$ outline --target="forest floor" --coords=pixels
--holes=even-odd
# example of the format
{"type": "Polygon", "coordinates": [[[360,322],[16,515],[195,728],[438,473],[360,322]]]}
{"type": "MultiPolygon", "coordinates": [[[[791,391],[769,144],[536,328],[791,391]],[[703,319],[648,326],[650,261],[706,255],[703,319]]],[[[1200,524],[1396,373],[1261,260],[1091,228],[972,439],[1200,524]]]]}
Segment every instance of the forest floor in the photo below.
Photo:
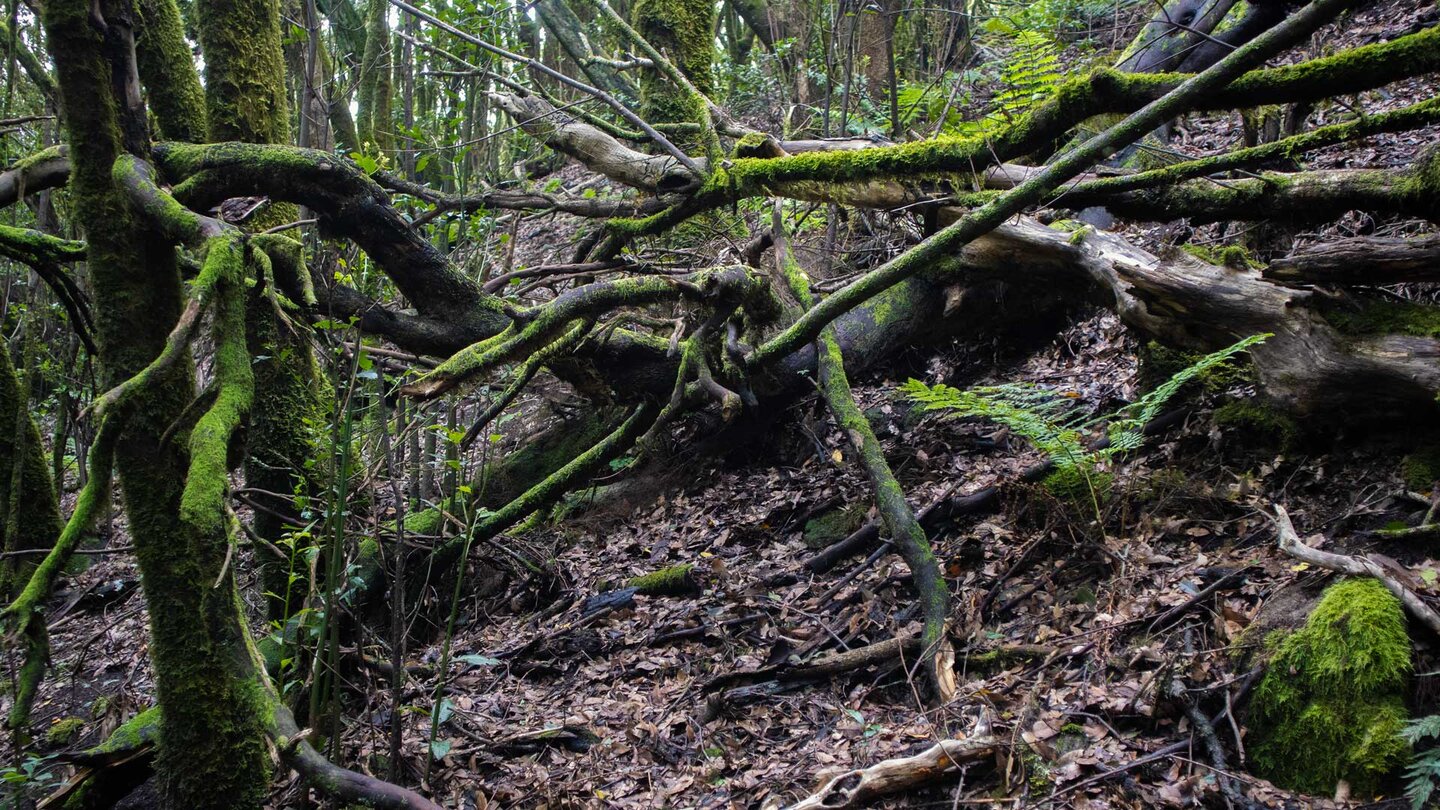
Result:
{"type": "MultiPolygon", "coordinates": [[[[1423,508],[1405,498],[1397,472],[1403,448],[1358,433],[1283,451],[1279,436],[1215,426],[1207,409],[1228,394],[1200,394],[1185,422],[1118,467],[1101,532],[1087,510],[1036,487],[1016,488],[998,512],[966,520],[933,536],[962,625],[952,630],[962,650],[960,699],[931,709],[900,660],[820,679],[786,682],[748,696],[727,690],[768,678],[742,676],[824,647],[855,648],[916,629],[908,573],[896,555],[851,559],[824,576],[807,574],[806,522],[856,527],[870,508],[844,438],[811,400],[795,404],[790,424],[732,460],[687,459],[687,482],[632,513],[597,512],[516,540],[528,553],[552,552],[561,582],[511,578],[487,599],[463,599],[452,656],[463,665],[448,678],[449,713],[437,737],[448,750],[429,780],[446,807],[751,807],[803,797],[826,769],[863,766],[969,732],[982,710],[1014,744],[1010,753],[939,786],[899,797],[888,806],[1178,807],[1217,799],[1217,783],[1200,742],[1145,765],[1146,755],[1193,734],[1166,688],[1178,678],[1207,712],[1223,714],[1215,729],[1233,750],[1243,715],[1244,661],[1261,607],[1297,590],[1311,597],[1331,578],[1278,553],[1267,513],[1275,501],[1287,505],[1303,533],[1322,531],[1333,547],[1362,548],[1355,536],[1423,508]],[[691,563],[698,594],[634,598],[633,606],[586,617],[584,603],[635,575],[691,563]],[[1199,589],[1232,572],[1243,572],[1243,582],[1195,602],[1199,589]]],[[[115,556],[79,575],[57,602],[86,596],[52,626],[55,671],[34,714],[40,727],[77,715],[88,722],[55,750],[80,750],[149,701],[150,690],[141,599],[101,595],[109,583],[134,581],[133,563],[115,556]]],[[[920,415],[892,394],[902,375],[879,374],[858,390],[913,501],[923,505],[953,486],[965,492],[1017,477],[1039,457],[994,427],[920,415]]],[[[927,361],[931,374],[963,385],[978,368],[990,379],[1048,384],[1102,410],[1135,396],[1135,348],[1111,316],[1084,319],[1032,355],[1001,363],[957,348],[927,361]]],[[[355,667],[344,759],[383,776],[390,714],[386,673],[355,667]]],[[[439,641],[413,650],[403,754],[408,783],[422,778],[439,641]]],[[[1328,801],[1278,791],[1229,762],[1251,797],[1266,806],[1327,806],[1328,801]]],[[[1416,715],[1435,703],[1435,677],[1415,678],[1416,715]]],[[[1417,673],[1434,670],[1429,640],[1418,636],[1417,673]]],[[[1440,564],[1412,547],[1403,562],[1435,570],[1440,564]]],[[[482,552],[472,583],[499,555],[482,552]]],[[[293,790],[280,790],[276,806],[292,806],[293,790]]]]}
{"type": "MultiPolygon", "coordinates": [[[[1285,623],[1332,578],[1280,553],[1269,515],[1277,502],[1288,508],[1303,536],[1318,534],[1332,551],[1379,548],[1363,533],[1425,510],[1402,485],[1399,461],[1415,440],[1363,423],[1323,435],[1280,436],[1279,425],[1218,425],[1213,409],[1254,393],[1240,378],[1211,390],[1188,390],[1184,421],[1114,467],[1115,485],[1099,510],[1035,486],[1010,486],[996,511],[963,518],[931,537],[950,587],[961,676],[958,700],[936,709],[903,658],[822,678],[784,680],[786,668],[801,656],[884,641],[918,628],[908,572],[896,555],[858,556],[819,576],[804,567],[822,523],[843,535],[871,516],[867,488],[845,439],[812,396],[724,454],[674,456],[665,485],[621,509],[601,499],[558,524],[512,540],[557,574],[543,579],[495,572],[510,566],[501,550],[477,550],[460,606],[437,754],[426,775],[438,635],[409,650],[401,782],[427,785],[446,807],[756,807],[801,799],[826,771],[865,766],[971,732],[982,712],[1006,741],[1004,752],[943,783],[896,797],[887,806],[1137,808],[1224,804],[1213,762],[1170,688],[1178,681],[1231,752],[1243,752],[1247,654],[1269,626],[1285,623]],[[692,565],[693,593],[634,597],[632,604],[586,613],[587,600],[623,587],[627,579],[678,564],[692,565]],[[1196,597],[1222,577],[1227,587],[1196,597]]],[[[895,392],[909,376],[958,386],[1019,380],[1048,386],[1101,413],[1143,394],[1141,349],[1111,315],[1086,312],[1060,334],[1030,347],[959,343],[908,353],[861,377],[856,390],[913,505],[1015,480],[1040,457],[996,427],[921,414],[895,392]]],[[[34,723],[45,753],[22,788],[37,796],[70,773],[65,757],[93,745],[153,699],[134,558],[122,551],[97,557],[51,603],[52,672],[35,706],[34,723]]],[[[342,761],[384,777],[391,711],[383,645],[365,637],[352,651],[342,761]]],[[[1371,6],[1314,46],[1336,48],[1394,35],[1434,13],[1430,3],[1403,0],[1371,6]]],[[[1319,152],[1312,166],[1391,166],[1437,132],[1424,130],[1319,152]]],[[[1362,805],[1287,793],[1248,773],[1243,755],[1232,755],[1223,770],[1260,807],[1362,805]]],[[[1221,152],[1241,137],[1234,115],[1193,118],[1181,124],[1176,148],[1192,153],[1221,152]]],[[[1440,698],[1435,641],[1417,632],[1411,714],[1432,714],[1440,698]]],[[[562,415],[541,396],[530,396],[501,446],[562,415]]],[[[524,223],[519,244],[562,249],[574,231],[543,218],[524,223]]],[[[1301,239],[1347,233],[1414,233],[1416,223],[1349,220],[1301,239]]],[[[1381,111],[1437,92],[1433,81],[1365,97],[1366,110],[1381,111]]],[[[1435,582],[1440,548],[1382,549],[1435,582]]],[[[1182,239],[1174,227],[1131,232],[1155,248],[1182,239]]],[[[276,788],[275,806],[297,804],[294,781],[276,788]]],[[[1235,236],[1212,229],[1182,235],[1197,243],[1235,236]]],[[[128,546],[123,519],[116,518],[110,546],[128,546]]],[[[432,614],[448,611],[448,592],[432,595],[432,614]]]]}

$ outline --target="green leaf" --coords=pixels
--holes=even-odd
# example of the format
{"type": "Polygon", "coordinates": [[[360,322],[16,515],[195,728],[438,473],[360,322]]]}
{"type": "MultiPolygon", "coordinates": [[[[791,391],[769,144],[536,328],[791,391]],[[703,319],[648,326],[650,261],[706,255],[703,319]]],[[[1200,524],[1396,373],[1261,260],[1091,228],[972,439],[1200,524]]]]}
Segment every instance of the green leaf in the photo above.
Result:
{"type": "Polygon", "coordinates": [[[492,657],[476,654],[456,656],[456,660],[475,666],[492,666],[499,665],[502,661],[492,657]]]}
{"type": "Polygon", "coordinates": [[[434,760],[438,761],[443,759],[452,750],[452,743],[448,740],[438,739],[430,742],[430,753],[434,760]]]}

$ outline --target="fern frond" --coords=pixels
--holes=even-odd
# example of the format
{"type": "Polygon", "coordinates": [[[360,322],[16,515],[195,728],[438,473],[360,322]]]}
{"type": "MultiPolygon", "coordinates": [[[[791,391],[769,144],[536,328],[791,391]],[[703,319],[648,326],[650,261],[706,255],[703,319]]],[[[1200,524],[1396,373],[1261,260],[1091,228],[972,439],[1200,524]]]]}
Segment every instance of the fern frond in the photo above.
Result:
{"type": "Polygon", "coordinates": [[[1401,735],[1405,740],[1413,745],[1425,739],[1436,737],[1440,737],[1440,715],[1430,715],[1413,719],[1402,729],[1401,735]]]}
{"type": "Polygon", "coordinates": [[[1186,384],[1228,362],[1238,354],[1262,343],[1274,335],[1268,332],[1247,337],[1228,347],[1206,355],[1174,375],[1164,383],[1135,402],[1128,405],[1109,417],[1112,447],[1116,441],[1117,433],[1140,430],[1159,415],[1164,405],[1178,393],[1186,384]]]}
{"type": "MultiPolygon", "coordinates": [[[[1240,353],[1272,337],[1267,333],[1252,336],[1201,358],[1140,399],[1116,412],[1086,420],[1074,401],[1050,389],[1027,383],[1012,383],[961,390],[942,384],[931,386],[913,379],[902,385],[901,391],[928,411],[950,411],[956,416],[980,418],[1003,425],[1042,451],[1061,469],[1091,466],[1103,459],[1137,450],[1144,444],[1143,429],[1188,382],[1214,369],[1240,353]],[[1087,449],[1082,442],[1085,430],[1099,424],[1106,424],[1110,446],[1098,452],[1087,449]]],[[[1429,736],[1440,736],[1440,718],[1435,729],[1429,736]]]]}

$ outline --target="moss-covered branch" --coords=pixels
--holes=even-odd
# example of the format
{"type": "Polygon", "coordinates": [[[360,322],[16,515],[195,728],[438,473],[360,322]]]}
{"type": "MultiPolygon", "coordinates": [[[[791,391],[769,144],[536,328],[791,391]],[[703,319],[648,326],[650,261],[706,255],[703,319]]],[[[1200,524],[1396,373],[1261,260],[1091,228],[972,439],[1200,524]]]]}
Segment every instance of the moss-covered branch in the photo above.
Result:
{"type": "Polygon", "coordinates": [[[975,238],[989,232],[1009,218],[1051,194],[1053,190],[1100,159],[1135,140],[1228,85],[1268,57],[1309,35],[1350,5],[1353,0],[1316,0],[1279,25],[1107,130],[1060,157],[1040,173],[999,198],[976,209],[918,245],[832,294],[756,352],[750,364],[759,367],[788,355],[818,337],[825,326],[850,309],[924,269],[939,262],[975,238]]]}
{"type": "Polygon", "coordinates": [[[736,302],[754,297],[761,291],[761,281],[739,266],[705,271],[682,278],[667,276],[645,276],[592,284],[567,291],[548,303],[515,313],[515,323],[505,331],[456,353],[430,373],[403,389],[407,395],[425,399],[434,398],[477,376],[553,342],[577,319],[596,316],[623,306],[638,306],[683,298],[694,300],[730,299],[736,302]]]}
{"type": "MultiPolygon", "coordinates": [[[[1132,74],[1106,69],[1065,82],[1052,96],[1010,127],[988,138],[940,138],[861,150],[814,152],[773,159],[738,158],[725,170],[717,171],[709,186],[727,188],[729,198],[784,193],[785,183],[850,183],[869,180],[976,173],[989,166],[1043,149],[1081,122],[1101,113],[1129,113],[1171,95],[1192,78],[1174,74],[1132,74]]],[[[1388,42],[1368,45],[1295,65],[1230,75],[1235,80],[1207,87],[1202,93],[1188,93],[1184,103],[1168,105],[1174,115],[1192,111],[1226,109],[1317,100],[1372,89],[1394,81],[1440,70],[1440,30],[1439,26],[1388,42]]],[[[1284,27],[1289,21],[1241,49],[1247,50],[1284,27]]]]}
{"type": "Polygon", "coordinates": [[[391,205],[386,192],[349,161],[321,151],[274,145],[228,143],[211,145],[159,144],[151,152],[165,179],[175,184],[174,197],[200,211],[233,196],[261,195],[310,207],[320,218],[322,227],[333,235],[354,241],[375,261],[422,313],[484,336],[496,334],[510,324],[500,300],[483,294],[474,282],[456,270],[436,247],[411,227],[391,205]]]}
{"type": "Polygon", "coordinates": [[[245,338],[245,306],[243,294],[247,263],[265,255],[251,250],[237,234],[211,239],[207,246],[203,272],[215,278],[215,311],[212,320],[212,337],[214,341],[214,401],[198,420],[190,435],[189,448],[190,461],[179,509],[179,517],[198,531],[211,536],[225,533],[226,496],[229,486],[229,447],[232,436],[250,410],[254,395],[254,379],[245,338]]]}
{"type": "Polygon", "coordinates": [[[519,368],[511,375],[511,379],[504,391],[492,398],[485,409],[474,421],[461,441],[461,448],[468,448],[487,426],[507,407],[515,400],[538,371],[547,364],[568,351],[585,338],[593,326],[593,320],[587,320],[576,324],[571,329],[549,344],[531,353],[519,368]]]}
{"type": "Polygon", "coordinates": [[[1326,126],[1275,141],[1210,157],[1186,161],[1162,168],[1121,176],[1088,180],[1066,190],[1059,202],[1066,202],[1071,195],[1092,195],[1111,194],[1157,187],[1279,159],[1290,158],[1320,148],[1378,134],[1414,130],[1440,122],[1440,99],[1430,99],[1398,110],[1360,117],[1352,121],[1326,126]]]}
{"type": "Polygon", "coordinates": [[[138,28],[136,35],[136,54],[138,71],[149,96],[149,107],[165,139],[199,143],[207,138],[208,124],[205,116],[204,91],[194,66],[194,58],[184,33],[184,24],[175,0],[139,0],[136,4],[138,28]]]}
{"type": "MultiPolygon", "coordinates": [[[[846,374],[844,359],[834,326],[828,326],[820,333],[818,345],[818,382],[821,393],[835,421],[847,436],[873,487],[875,503],[886,530],[912,573],[923,619],[921,660],[940,703],[948,702],[956,693],[953,646],[946,635],[949,607],[948,593],[932,548],[884,454],[882,447],[869,421],[856,403],[846,374]]],[[[807,310],[814,305],[808,277],[786,248],[783,235],[778,235],[776,247],[776,257],[782,276],[799,304],[807,310]]]]}
{"type": "Polygon", "coordinates": [[[1331,170],[1289,174],[1273,172],[1219,182],[1202,179],[1119,193],[1094,193],[1076,189],[1060,196],[1062,203],[1076,208],[1101,204],[1119,216],[1137,220],[1161,221],[1186,218],[1197,224],[1226,220],[1281,219],[1294,222],[1315,222],[1333,219],[1350,210],[1411,216],[1440,221],[1440,186],[1432,169],[1426,168],[1434,160],[1423,160],[1411,170],[1331,170]]]}

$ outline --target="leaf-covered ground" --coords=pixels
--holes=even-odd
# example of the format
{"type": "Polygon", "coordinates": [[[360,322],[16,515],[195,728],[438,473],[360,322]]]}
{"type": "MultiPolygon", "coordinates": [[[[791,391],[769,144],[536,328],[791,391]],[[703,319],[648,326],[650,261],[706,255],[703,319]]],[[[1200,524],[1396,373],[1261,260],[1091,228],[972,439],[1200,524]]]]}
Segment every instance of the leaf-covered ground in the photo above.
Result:
{"type": "MultiPolygon", "coordinates": [[[[1329,797],[1291,796],[1247,772],[1244,723],[1253,652],[1269,627],[1293,624],[1330,577],[1279,554],[1268,514],[1273,503],[1286,504],[1302,534],[1332,550],[1378,550],[1414,572],[1426,598],[1436,598],[1436,548],[1381,546],[1363,533],[1424,510],[1400,482],[1401,458],[1417,441],[1410,427],[1360,421],[1288,442],[1273,429],[1217,424],[1214,408],[1253,394],[1242,377],[1185,392],[1186,418],[1112,470],[1116,483],[1100,511],[1033,486],[1008,486],[998,510],[959,519],[931,537],[951,590],[961,697],[940,709],[926,704],[909,656],[815,680],[787,676],[798,662],[915,632],[918,623],[907,570],[895,554],[852,557],[824,575],[809,573],[806,524],[853,529],[871,516],[866,487],[847,442],[812,396],[789,405],[767,429],[738,434],[721,453],[679,448],[642,491],[617,504],[610,489],[580,494],[562,523],[502,541],[548,562],[545,577],[516,571],[506,549],[477,548],[466,578],[436,745],[428,740],[448,588],[433,588],[415,625],[422,639],[407,654],[401,782],[426,785],[444,805],[458,807],[751,807],[796,801],[827,771],[862,766],[969,733],[982,713],[1005,740],[997,756],[924,790],[895,797],[891,806],[1104,807],[1222,806],[1222,774],[1260,806],[1328,806],[1329,797]],[[636,597],[618,609],[596,610],[592,598],[621,589],[630,577],[681,564],[693,566],[694,594],[636,597]],[[1198,705],[1230,753],[1220,774],[1183,709],[1198,705]]],[[[894,391],[909,376],[956,385],[1023,380],[1048,386],[1101,413],[1130,400],[1146,387],[1140,348],[1112,316],[1083,311],[1069,328],[1035,348],[959,342],[863,375],[857,391],[914,506],[1015,480],[1040,458],[1020,440],[992,426],[919,414],[894,391]]],[[[152,701],[144,612],[132,557],[120,550],[73,577],[50,605],[53,668],[33,715],[47,757],[16,777],[12,793],[42,794],[73,771],[66,761],[152,701]]],[[[385,776],[391,706],[383,631],[364,631],[347,654],[345,763],[385,776]]],[[[1399,2],[1372,5],[1310,48],[1342,47],[1394,35],[1434,15],[1429,3],[1399,2]]],[[[1314,167],[1392,166],[1436,133],[1426,130],[1328,149],[1313,158],[1314,167]]],[[[504,429],[501,451],[561,419],[570,393],[543,385],[504,429]]],[[[1222,151],[1241,139],[1234,115],[1182,121],[1174,148],[1190,155],[1222,151]]],[[[524,223],[517,235],[532,264],[566,254],[574,226],[544,217],[524,223]]],[[[1430,713],[1437,700],[1433,640],[1417,630],[1411,713],[1430,713]]],[[[1352,218],[1301,239],[1359,233],[1415,233],[1417,223],[1352,218]]],[[[1369,111],[1387,110],[1435,92],[1433,83],[1416,81],[1358,100],[1369,111]]],[[[1235,237],[1212,226],[1197,233],[1166,227],[1132,231],[1154,248],[1186,239],[1202,244],[1235,237]]],[[[282,780],[274,806],[298,806],[299,785],[282,780]]],[[[378,523],[389,514],[383,490],[371,514],[378,523]]],[[[107,542],[127,546],[122,517],[107,542]]],[[[241,555],[244,583],[255,584],[250,560],[241,555]]]]}

